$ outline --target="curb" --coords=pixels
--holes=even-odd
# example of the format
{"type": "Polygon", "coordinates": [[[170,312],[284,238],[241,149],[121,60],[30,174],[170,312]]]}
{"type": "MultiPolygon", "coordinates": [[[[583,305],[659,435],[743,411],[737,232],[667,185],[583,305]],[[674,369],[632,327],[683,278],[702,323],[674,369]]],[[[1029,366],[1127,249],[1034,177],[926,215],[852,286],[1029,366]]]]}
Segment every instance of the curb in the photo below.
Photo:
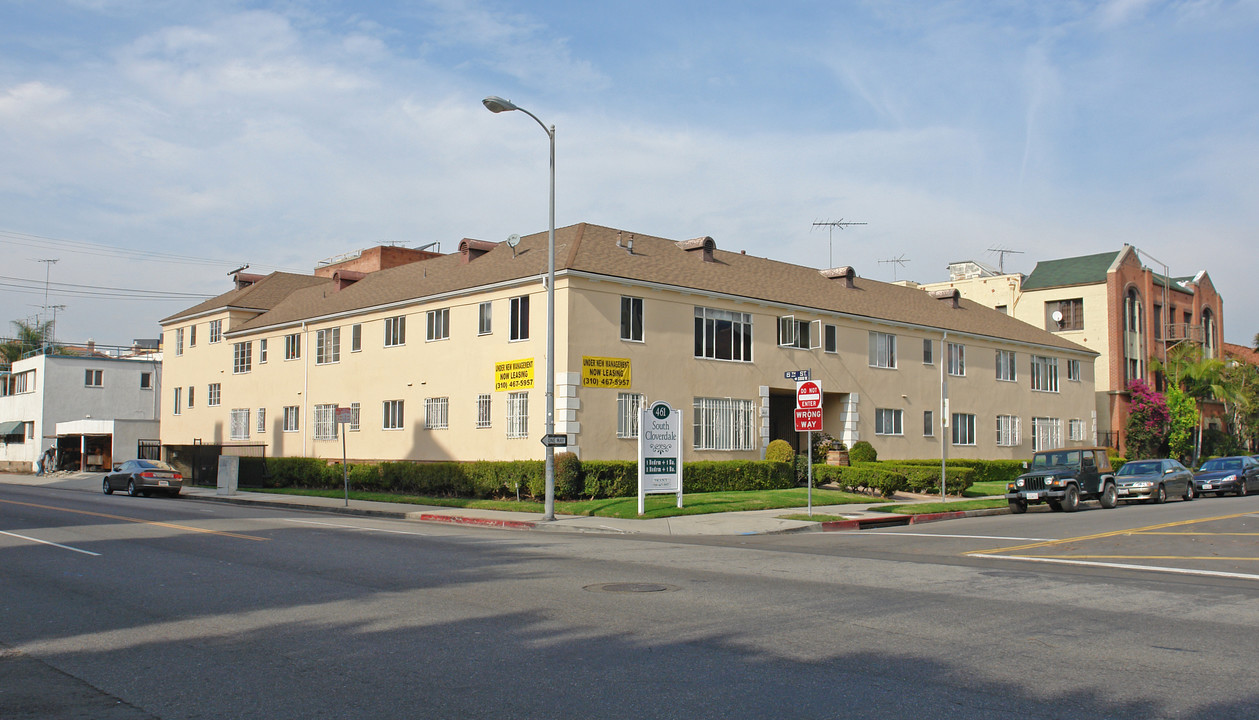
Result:
{"type": "Polygon", "coordinates": [[[530,530],[538,528],[536,522],[526,521],[439,514],[424,512],[416,512],[381,510],[362,508],[294,504],[261,500],[247,500],[225,496],[188,494],[185,499],[227,503],[243,506],[332,513],[337,514],[430,522],[520,530],[530,530]]]}
{"type": "Polygon", "coordinates": [[[919,515],[884,515],[840,521],[831,521],[820,523],[823,532],[846,531],[895,527],[971,517],[991,516],[1010,513],[1006,507],[985,509],[917,514],[919,515]]]}

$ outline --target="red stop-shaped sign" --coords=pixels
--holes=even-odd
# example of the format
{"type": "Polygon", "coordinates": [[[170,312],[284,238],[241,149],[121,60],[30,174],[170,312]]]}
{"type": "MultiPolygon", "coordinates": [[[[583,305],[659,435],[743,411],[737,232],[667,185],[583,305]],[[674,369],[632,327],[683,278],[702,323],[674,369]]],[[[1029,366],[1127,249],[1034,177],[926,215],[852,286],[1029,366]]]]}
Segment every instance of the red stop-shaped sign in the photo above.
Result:
{"type": "Polygon", "coordinates": [[[797,384],[797,403],[796,405],[798,409],[817,409],[821,407],[822,403],[822,393],[818,384],[813,381],[802,381],[797,384]]]}

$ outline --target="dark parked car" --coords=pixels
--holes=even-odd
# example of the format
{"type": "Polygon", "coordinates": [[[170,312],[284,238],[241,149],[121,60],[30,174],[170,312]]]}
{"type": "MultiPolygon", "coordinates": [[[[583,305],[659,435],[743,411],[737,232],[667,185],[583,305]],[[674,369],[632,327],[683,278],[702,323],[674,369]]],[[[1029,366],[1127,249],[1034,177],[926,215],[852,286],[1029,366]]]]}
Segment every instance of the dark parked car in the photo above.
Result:
{"type": "Polygon", "coordinates": [[[1259,462],[1248,456],[1230,456],[1208,460],[1202,465],[1193,478],[1198,494],[1213,493],[1220,495],[1230,492],[1243,496],[1259,489],[1259,462]]]}
{"type": "Polygon", "coordinates": [[[1127,501],[1140,500],[1144,501],[1151,500],[1156,503],[1162,503],[1170,496],[1191,500],[1197,495],[1192,472],[1175,459],[1149,459],[1130,461],[1124,464],[1116,474],[1115,478],[1119,499],[1127,501]]]}
{"type": "Polygon", "coordinates": [[[166,463],[161,461],[140,459],[128,461],[114,467],[113,472],[105,476],[103,483],[103,492],[110,495],[116,490],[126,490],[130,496],[142,495],[147,496],[154,492],[161,492],[173,497],[179,495],[182,487],[183,475],[166,463]]]}

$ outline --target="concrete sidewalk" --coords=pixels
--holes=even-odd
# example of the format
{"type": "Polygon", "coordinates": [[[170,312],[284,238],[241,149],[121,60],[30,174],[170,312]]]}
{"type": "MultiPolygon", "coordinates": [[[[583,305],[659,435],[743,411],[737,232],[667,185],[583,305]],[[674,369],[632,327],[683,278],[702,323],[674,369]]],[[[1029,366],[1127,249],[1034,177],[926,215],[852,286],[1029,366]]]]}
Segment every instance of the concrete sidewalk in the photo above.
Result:
{"type": "MultiPolygon", "coordinates": [[[[258,507],[278,508],[509,529],[557,532],[586,532],[672,536],[695,535],[748,535],[805,532],[858,530],[863,528],[913,524],[964,517],[1005,513],[1006,509],[967,511],[912,516],[882,512],[878,503],[813,506],[814,515],[842,516],[846,520],[822,522],[782,519],[784,515],[806,514],[806,507],[692,515],[651,519],[635,519],[558,515],[554,521],[542,521],[539,513],[517,512],[356,500],[351,499],[347,505],[344,499],[239,491],[232,495],[219,495],[214,487],[184,487],[181,497],[190,500],[221,502],[258,507]]],[[[46,476],[0,474],[0,483],[33,485],[99,493],[103,473],[56,473],[46,476]]],[[[892,499],[897,504],[939,501],[936,496],[898,496],[892,499]]]]}

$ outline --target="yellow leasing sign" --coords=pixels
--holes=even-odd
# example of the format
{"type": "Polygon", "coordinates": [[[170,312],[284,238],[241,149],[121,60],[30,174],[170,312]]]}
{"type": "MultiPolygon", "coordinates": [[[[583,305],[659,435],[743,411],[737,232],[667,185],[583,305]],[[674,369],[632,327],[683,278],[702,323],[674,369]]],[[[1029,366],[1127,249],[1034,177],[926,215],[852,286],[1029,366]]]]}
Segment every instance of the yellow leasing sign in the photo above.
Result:
{"type": "Polygon", "coordinates": [[[627,389],[631,387],[631,360],[626,358],[611,358],[582,356],[582,387],[627,389]]]}
{"type": "Polygon", "coordinates": [[[495,391],[508,391],[532,389],[534,385],[534,358],[525,359],[495,363],[495,391]]]}

